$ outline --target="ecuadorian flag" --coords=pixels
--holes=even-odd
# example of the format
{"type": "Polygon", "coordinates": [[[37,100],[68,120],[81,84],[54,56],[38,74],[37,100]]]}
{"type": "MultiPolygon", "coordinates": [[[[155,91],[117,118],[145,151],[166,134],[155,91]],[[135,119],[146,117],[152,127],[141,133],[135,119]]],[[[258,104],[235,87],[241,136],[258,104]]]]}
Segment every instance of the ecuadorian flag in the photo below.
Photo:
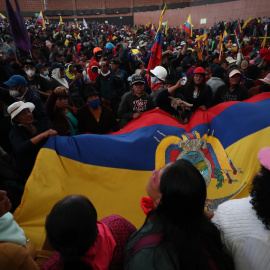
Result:
{"type": "Polygon", "coordinates": [[[226,40],[227,38],[228,40],[229,36],[226,30],[224,30],[223,37],[223,42],[227,41],[226,40]]]}
{"type": "Polygon", "coordinates": [[[269,146],[270,120],[270,93],[263,93],[243,102],[227,102],[211,108],[204,112],[199,110],[194,113],[188,125],[182,125],[174,118],[161,110],[157,109],[144,113],[140,118],[131,122],[121,131],[108,135],[98,135],[90,134],[67,137],[58,136],[49,138],[45,145],[38,154],[34,168],[27,182],[21,204],[14,214],[15,219],[24,230],[27,236],[38,248],[42,247],[45,237],[44,225],[46,217],[56,202],[70,194],[82,194],[88,197],[96,207],[99,219],[112,214],[119,214],[132,222],[138,227],[143,224],[145,216],[140,207],[140,198],[146,195],[145,187],[154,169],[159,169],[167,163],[182,158],[189,160],[194,164],[204,177],[207,187],[207,198],[206,205],[208,209],[213,210],[221,203],[232,198],[241,198],[249,195],[249,189],[252,178],[260,166],[256,155],[262,147],[269,146]]]}
{"type": "Polygon", "coordinates": [[[151,24],[150,34],[152,37],[155,33],[155,28],[153,24],[151,24]]]}
{"type": "Polygon", "coordinates": [[[37,19],[37,22],[41,24],[43,28],[47,28],[45,26],[45,21],[44,20],[42,11],[41,11],[37,19]]]}
{"type": "Polygon", "coordinates": [[[235,26],[235,34],[237,38],[239,38],[241,34],[242,30],[241,29],[241,25],[239,19],[237,23],[235,26]]]}
{"type": "Polygon", "coordinates": [[[254,23],[256,21],[251,17],[249,18],[248,19],[244,24],[242,28],[243,31],[248,27],[254,23]]]}
{"type": "Polygon", "coordinates": [[[187,20],[187,21],[183,26],[183,30],[187,32],[188,34],[189,32],[189,36],[192,37],[192,28],[193,26],[191,22],[191,18],[190,13],[187,20]]]}

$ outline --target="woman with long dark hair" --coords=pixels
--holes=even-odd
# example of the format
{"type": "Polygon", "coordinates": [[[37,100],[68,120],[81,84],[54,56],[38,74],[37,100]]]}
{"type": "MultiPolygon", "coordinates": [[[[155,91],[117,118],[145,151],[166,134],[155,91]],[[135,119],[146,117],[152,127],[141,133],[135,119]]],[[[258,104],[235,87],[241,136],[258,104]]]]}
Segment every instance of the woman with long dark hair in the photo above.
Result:
{"type": "Polygon", "coordinates": [[[211,105],[212,101],[212,91],[210,86],[206,84],[205,74],[205,70],[201,67],[197,67],[194,71],[193,75],[183,87],[182,88],[181,86],[179,91],[183,94],[186,99],[187,103],[193,104],[193,106],[190,110],[191,113],[186,117],[189,118],[193,112],[194,112],[199,108],[204,111],[208,109],[211,105]]]}
{"type": "Polygon", "coordinates": [[[206,197],[206,184],[200,172],[187,160],[178,160],[174,162],[167,164],[159,170],[155,170],[146,187],[147,192],[154,204],[154,209],[148,213],[145,224],[135,233],[130,238],[125,251],[125,269],[148,269],[146,270],[156,269],[233,269],[233,264],[231,258],[224,252],[219,231],[204,214],[204,208],[206,197]]]}
{"type": "Polygon", "coordinates": [[[112,215],[97,222],[97,213],[95,208],[88,198],[82,195],[70,195],[59,201],[53,208],[46,221],[46,226],[47,236],[42,250],[49,251],[56,251],[42,267],[43,270],[51,270],[55,269],[60,270],[109,270],[118,270],[122,269],[123,259],[123,251],[129,236],[136,230],[134,226],[122,217],[117,215],[112,215]]]}

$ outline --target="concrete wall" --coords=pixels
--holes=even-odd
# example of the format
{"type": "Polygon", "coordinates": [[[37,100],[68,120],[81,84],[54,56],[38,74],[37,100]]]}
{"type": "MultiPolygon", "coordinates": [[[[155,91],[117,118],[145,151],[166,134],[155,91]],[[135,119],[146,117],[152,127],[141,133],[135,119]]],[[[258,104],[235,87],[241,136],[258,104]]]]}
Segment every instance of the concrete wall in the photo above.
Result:
{"type": "MultiPolygon", "coordinates": [[[[270,16],[270,0],[260,0],[256,1],[252,0],[243,0],[241,1],[235,1],[223,3],[190,7],[185,8],[181,9],[175,9],[167,10],[165,15],[163,21],[168,21],[168,26],[176,26],[183,25],[186,21],[189,14],[191,14],[191,18],[194,28],[199,28],[204,26],[209,27],[213,26],[215,22],[224,21],[228,21],[231,19],[241,19],[246,20],[250,17],[256,18],[266,16],[270,16]],[[206,24],[200,24],[200,20],[203,18],[206,18],[206,24]]],[[[160,15],[160,11],[155,11],[153,12],[148,12],[134,13],[134,24],[146,24],[149,20],[150,17],[152,21],[157,27],[160,15]]]]}
{"type": "MultiPolygon", "coordinates": [[[[69,10],[74,12],[74,15],[70,14],[62,14],[63,19],[82,18],[102,18],[122,16],[134,16],[134,24],[145,24],[151,19],[154,24],[158,24],[162,6],[166,1],[169,5],[177,2],[180,5],[189,2],[189,7],[177,9],[168,9],[164,17],[164,21],[169,21],[169,26],[176,26],[183,25],[186,21],[189,14],[191,14],[192,23],[196,29],[204,26],[209,27],[214,25],[214,23],[222,20],[227,21],[231,19],[243,19],[245,20],[251,16],[254,18],[257,17],[270,16],[270,0],[244,0],[228,2],[222,2],[225,0],[47,0],[47,10],[54,10],[60,11],[69,10]],[[100,15],[95,14],[91,15],[87,13],[83,15],[79,12],[77,12],[77,16],[75,10],[93,10],[97,9],[102,11],[100,15]],[[119,8],[126,8],[127,10],[125,14],[116,14],[114,13],[106,14],[106,10],[119,8]],[[135,12],[143,6],[155,6],[157,11],[135,12]],[[200,20],[204,18],[206,19],[206,24],[200,24],[200,20]],[[210,4],[206,3],[221,2],[224,3],[210,4]]],[[[19,3],[23,12],[31,11],[34,12],[38,12],[45,9],[43,0],[18,0],[19,3]]],[[[5,0],[0,0],[0,12],[5,10],[5,0]]],[[[13,5],[15,0],[10,0],[13,5]]],[[[26,15],[26,17],[31,17],[32,15],[26,15]]],[[[57,17],[53,16],[50,18],[59,18],[57,17]]]]}

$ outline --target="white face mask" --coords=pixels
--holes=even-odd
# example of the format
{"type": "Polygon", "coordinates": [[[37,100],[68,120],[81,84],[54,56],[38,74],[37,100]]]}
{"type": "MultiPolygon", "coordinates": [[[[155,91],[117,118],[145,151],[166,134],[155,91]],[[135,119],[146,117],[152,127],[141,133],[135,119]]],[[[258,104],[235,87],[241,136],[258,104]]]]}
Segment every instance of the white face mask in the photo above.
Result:
{"type": "Polygon", "coordinates": [[[9,90],[9,92],[10,96],[14,97],[14,98],[19,96],[21,94],[16,90],[9,90]]]}
{"type": "Polygon", "coordinates": [[[26,71],[26,74],[31,77],[35,75],[35,70],[32,70],[30,69],[26,71]]]}
{"type": "Polygon", "coordinates": [[[9,92],[10,96],[14,97],[14,98],[19,96],[20,95],[19,90],[21,86],[18,86],[20,87],[16,90],[9,90],[9,92]]]}
{"type": "Polygon", "coordinates": [[[158,83],[161,81],[156,77],[151,77],[151,83],[154,84],[158,83]]]}
{"type": "Polygon", "coordinates": [[[49,71],[44,71],[43,74],[44,76],[48,76],[49,75],[49,71]]]}

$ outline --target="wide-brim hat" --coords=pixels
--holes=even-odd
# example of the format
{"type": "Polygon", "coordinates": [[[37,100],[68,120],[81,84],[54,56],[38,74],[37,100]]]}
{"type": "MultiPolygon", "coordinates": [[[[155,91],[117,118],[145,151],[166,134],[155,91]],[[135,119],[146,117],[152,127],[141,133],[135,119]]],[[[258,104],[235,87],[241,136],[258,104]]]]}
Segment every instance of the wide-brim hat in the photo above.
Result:
{"type": "Polygon", "coordinates": [[[258,79],[261,81],[269,85],[270,85],[270,73],[263,79],[258,79]]]}
{"type": "Polygon", "coordinates": [[[145,41],[140,41],[139,44],[140,49],[142,47],[143,47],[147,46],[147,42],[145,41]]]}
{"type": "Polygon", "coordinates": [[[8,112],[11,118],[12,119],[13,119],[22,111],[27,108],[30,109],[31,113],[35,108],[35,105],[33,103],[29,102],[24,103],[23,101],[17,101],[19,102],[15,102],[12,104],[7,108],[7,112],[8,112]]]}
{"type": "Polygon", "coordinates": [[[237,60],[232,57],[227,57],[226,60],[228,63],[228,64],[232,64],[237,62],[237,60]]]}

